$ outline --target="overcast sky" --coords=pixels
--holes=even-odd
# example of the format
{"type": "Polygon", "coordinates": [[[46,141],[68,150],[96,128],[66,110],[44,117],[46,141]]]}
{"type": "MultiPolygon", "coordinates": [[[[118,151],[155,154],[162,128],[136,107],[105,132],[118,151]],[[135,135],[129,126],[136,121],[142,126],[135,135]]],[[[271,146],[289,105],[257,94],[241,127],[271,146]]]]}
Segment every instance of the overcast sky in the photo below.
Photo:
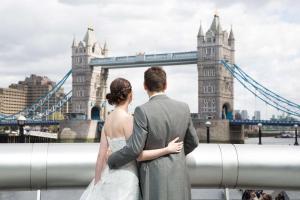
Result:
{"type": "MultiPolygon", "coordinates": [[[[11,83],[22,80],[31,74],[46,75],[56,82],[71,68],[71,45],[74,34],[78,40],[82,40],[88,26],[93,25],[100,43],[107,41],[109,49],[109,56],[130,55],[140,52],[152,53],[196,50],[196,37],[201,20],[205,32],[210,27],[216,9],[220,17],[222,28],[229,30],[232,24],[236,41],[236,63],[262,84],[295,102],[300,102],[300,56],[300,1],[255,0],[249,1],[227,0],[184,0],[45,0],[41,1],[37,0],[2,0],[0,6],[0,87],[6,87],[11,83]]],[[[169,96],[187,102],[190,106],[192,112],[197,112],[197,75],[196,64],[186,66],[175,66],[165,67],[168,74],[169,87],[168,92],[169,96]]],[[[109,83],[115,78],[120,76],[129,79],[133,85],[135,98],[130,109],[148,100],[142,86],[144,69],[127,69],[123,70],[110,70],[109,83]]],[[[261,110],[264,117],[277,112],[257,100],[235,81],[235,109],[247,109],[251,117],[254,110],[261,110]]]]}

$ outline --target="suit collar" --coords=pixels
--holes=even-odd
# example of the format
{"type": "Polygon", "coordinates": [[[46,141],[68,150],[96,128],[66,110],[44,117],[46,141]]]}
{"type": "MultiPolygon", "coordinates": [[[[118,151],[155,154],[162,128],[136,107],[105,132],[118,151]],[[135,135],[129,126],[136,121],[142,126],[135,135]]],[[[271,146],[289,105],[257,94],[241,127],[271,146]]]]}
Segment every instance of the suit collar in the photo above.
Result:
{"type": "Polygon", "coordinates": [[[168,99],[168,96],[166,94],[162,93],[163,94],[159,94],[151,97],[149,100],[150,101],[161,99],[168,99]]]}
{"type": "Polygon", "coordinates": [[[156,93],[149,97],[149,99],[150,99],[156,96],[166,94],[163,92],[160,92],[156,93]]]}

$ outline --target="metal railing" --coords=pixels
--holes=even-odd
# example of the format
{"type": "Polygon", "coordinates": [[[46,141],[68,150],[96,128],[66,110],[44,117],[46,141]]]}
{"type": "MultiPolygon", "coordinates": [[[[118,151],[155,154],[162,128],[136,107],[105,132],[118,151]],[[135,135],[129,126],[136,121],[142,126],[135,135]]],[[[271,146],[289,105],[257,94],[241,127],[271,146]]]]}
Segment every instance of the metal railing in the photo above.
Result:
{"type": "Polygon", "coordinates": [[[298,121],[285,121],[269,120],[229,120],[231,125],[258,125],[260,122],[262,125],[277,126],[291,126],[291,127],[295,125],[295,124],[300,125],[300,122],[298,121]]]}
{"type": "MultiPolygon", "coordinates": [[[[295,146],[279,145],[242,145],[220,144],[200,144],[197,149],[187,156],[187,162],[189,169],[191,183],[193,187],[231,188],[276,189],[300,190],[300,148],[295,146]]],[[[57,188],[86,187],[94,175],[95,164],[99,147],[99,143],[56,143],[42,144],[37,143],[33,144],[0,144],[0,190],[19,189],[25,189],[29,190],[57,188]]]]}

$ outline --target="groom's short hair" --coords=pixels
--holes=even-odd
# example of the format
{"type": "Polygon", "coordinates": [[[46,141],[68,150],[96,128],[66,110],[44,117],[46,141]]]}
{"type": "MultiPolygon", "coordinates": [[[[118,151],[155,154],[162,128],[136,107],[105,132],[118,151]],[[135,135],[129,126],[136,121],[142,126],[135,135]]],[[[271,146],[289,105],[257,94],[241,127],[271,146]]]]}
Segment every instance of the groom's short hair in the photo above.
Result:
{"type": "Polygon", "coordinates": [[[160,67],[152,67],[148,69],[147,69],[144,74],[144,83],[148,90],[152,92],[160,92],[166,89],[166,72],[160,67]]]}

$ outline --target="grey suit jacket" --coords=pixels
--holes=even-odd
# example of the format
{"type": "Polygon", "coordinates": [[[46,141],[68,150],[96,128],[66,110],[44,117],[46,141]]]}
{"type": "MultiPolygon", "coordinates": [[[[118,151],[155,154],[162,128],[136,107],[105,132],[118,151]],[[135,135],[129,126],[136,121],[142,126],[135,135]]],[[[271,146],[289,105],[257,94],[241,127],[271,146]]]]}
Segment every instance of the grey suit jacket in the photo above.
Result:
{"type": "Polygon", "coordinates": [[[194,150],[198,145],[198,138],[192,122],[189,108],[187,104],[173,100],[165,95],[159,95],[152,98],[146,103],[136,108],[134,114],[134,121],[133,134],[129,139],[126,146],[120,150],[112,154],[108,159],[108,164],[110,168],[114,169],[124,165],[131,161],[135,160],[143,150],[157,149],[166,147],[170,141],[177,137],[184,142],[184,151],[178,154],[170,154],[154,160],[141,162],[139,164],[139,171],[142,194],[144,200],[180,200],[191,199],[190,188],[190,184],[186,164],[185,155],[194,150]]]}

